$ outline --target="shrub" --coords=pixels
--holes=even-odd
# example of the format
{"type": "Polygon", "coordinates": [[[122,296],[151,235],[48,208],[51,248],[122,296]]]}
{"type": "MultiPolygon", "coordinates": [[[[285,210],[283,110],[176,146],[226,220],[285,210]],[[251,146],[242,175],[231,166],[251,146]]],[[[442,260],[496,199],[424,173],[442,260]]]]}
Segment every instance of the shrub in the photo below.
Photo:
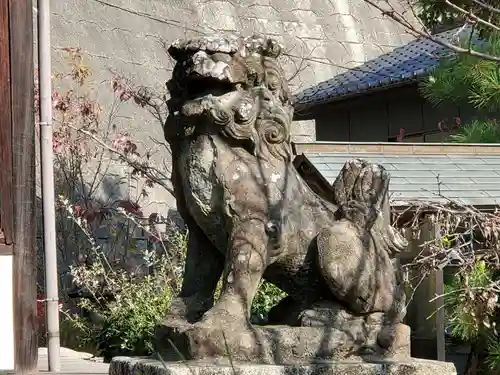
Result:
{"type": "Polygon", "coordinates": [[[457,274],[445,289],[445,304],[447,311],[448,324],[452,330],[452,335],[472,345],[471,355],[469,361],[469,367],[473,367],[472,363],[487,373],[500,371],[500,338],[496,328],[496,316],[498,312],[498,296],[496,291],[491,288],[492,283],[495,278],[494,272],[489,268],[484,261],[478,261],[473,268],[457,274]]]}
{"type": "MultiPolygon", "coordinates": [[[[251,313],[251,322],[254,324],[263,324],[267,323],[268,314],[272,307],[273,307],[284,298],[288,295],[273,284],[266,281],[262,280],[258,288],[255,296],[252,302],[251,313]]],[[[218,301],[222,287],[222,279],[220,279],[215,292],[214,301],[218,301]]]]}
{"type": "MultiPolygon", "coordinates": [[[[173,262],[172,253],[166,250],[167,244],[161,252],[142,250],[143,262],[134,271],[112,265],[98,248],[87,230],[88,224],[84,219],[75,216],[73,210],[68,206],[68,219],[72,219],[88,237],[88,241],[97,254],[91,263],[84,263],[73,265],[70,272],[73,282],[78,289],[81,296],[77,305],[81,309],[80,314],[66,313],[66,318],[82,337],[79,347],[92,347],[107,360],[117,355],[149,355],[153,353],[154,329],[168,310],[172,296],[178,292],[179,278],[179,263],[173,262]]],[[[184,255],[186,248],[187,232],[173,229],[169,234],[170,238],[164,237],[158,238],[157,243],[169,243],[177,246],[176,253],[184,255]]],[[[135,220],[129,216],[129,220],[135,220]]]]}
{"type": "MultiPolygon", "coordinates": [[[[82,298],[79,304],[80,307],[97,315],[98,319],[83,321],[79,318],[74,322],[80,325],[83,332],[90,332],[87,336],[89,341],[93,343],[100,354],[107,360],[117,355],[148,355],[153,354],[154,328],[164,316],[169,307],[172,296],[176,291],[171,289],[168,282],[157,275],[152,275],[136,278],[124,270],[117,270],[110,272],[106,272],[102,264],[97,264],[89,268],[76,267],[72,271],[76,284],[87,289],[94,296],[82,298]],[[105,278],[105,291],[96,281],[105,278]]],[[[162,257],[160,264],[167,261],[162,257]]]]}
{"type": "Polygon", "coordinates": [[[285,297],[286,297],[286,293],[273,284],[265,281],[263,281],[260,286],[254,299],[252,305],[252,310],[251,312],[253,320],[257,322],[266,322],[270,309],[273,307],[285,297]]]}
{"type": "Polygon", "coordinates": [[[484,262],[477,262],[473,269],[467,274],[460,273],[454,276],[452,283],[446,286],[445,297],[445,303],[448,308],[448,320],[451,327],[453,335],[466,341],[473,341],[477,340],[491,331],[493,322],[492,320],[497,306],[498,296],[487,289],[491,283],[493,273],[486,266],[484,262]]]}

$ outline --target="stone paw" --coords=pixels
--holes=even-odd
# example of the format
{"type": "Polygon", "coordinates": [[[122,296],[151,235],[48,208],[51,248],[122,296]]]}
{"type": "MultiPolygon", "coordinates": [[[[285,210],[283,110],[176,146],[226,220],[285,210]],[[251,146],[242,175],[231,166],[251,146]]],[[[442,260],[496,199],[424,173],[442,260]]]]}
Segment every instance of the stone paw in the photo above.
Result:
{"type": "Polygon", "coordinates": [[[254,331],[249,322],[243,317],[231,315],[226,312],[215,309],[207,312],[202,319],[176,337],[177,341],[183,343],[189,343],[185,350],[186,354],[185,357],[192,359],[215,358],[227,358],[234,356],[234,360],[244,360],[257,356],[258,343],[263,340],[254,331]]]}
{"type": "Polygon", "coordinates": [[[197,296],[191,297],[177,297],[173,299],[168,313],[166,320],[185,320],[191,323],[198,321],[208,309],[209,307],[206,302],[200,302],[201,298],[197,296]]]}
{"type": "Polygon", "coordinates": [[[335,302],[329,301],[321,301],[316,303],[309,308],[301,311],[298,317],[300,326],[309,327],[322,327],[324,326],[341,327],[347,322],[354,318],[342,306],[335,302]]]}
{"type": "Polygon", "coordinates": [[[325,326],[329,325],[328,317],[326,317],[317,311],[316,311],[312,309],[307,309],[309,310],[304,310],[299,316],[300,326],[305,327],[312,327],[325,326]]]}
{"type": "Polygon", "coordinates": [[[213,308],[203,315],[202,319],[193,325],[196,329],[219,330],[225,331],[229,330],[233,331],[246,329],[251,327],[250,323],[244,316],[240,315],[234,315],[229,313],[225,310],[221,310],[216,308],[213,308]]]}

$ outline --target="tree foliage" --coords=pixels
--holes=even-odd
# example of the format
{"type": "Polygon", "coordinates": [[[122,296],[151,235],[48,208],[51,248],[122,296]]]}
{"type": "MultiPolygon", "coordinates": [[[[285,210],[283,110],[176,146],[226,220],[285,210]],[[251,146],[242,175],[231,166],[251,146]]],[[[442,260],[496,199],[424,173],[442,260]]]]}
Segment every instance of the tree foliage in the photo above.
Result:
{"type": "MultiPolygon", "coordinates": [[[[449,137],[447,141],[462,143],[500,143],[500,122],[498,118],[500,111],[500,63],[492,59],[486,59],[474,54],[456,53],[442,59],[438,67],[421,85],[421,94],[436,106],[447,103],[453,103],[463,108],[469,106],[476,110],[482,119],[461,124],[457,133],[449,137]]],[[[462,270],[447,288],[445,295],[447,318],[453,336],[470,343],[472,348],[467,365],[467,374],[474,373],[498,373],[500,369],[500,339],[496,325],[499,314],[498,291],[492,290],[489,286],[499,284],[498,265],[478,261],[472,268],[462,270]]],[[[492,57],[500,57],[500,13],[498,0],[418,0],[418,14],[425,25],[434,30],[439,27],[447,29],[459,26],[468,26],[471,32],[469,36],[460,40],[457,45],[466,50],[474,50],[492,57]]]]}
{"type": "Polygon", "coordinates": [[[500,143],[500,124],[494,119],[479,121],[475,120],[459,129],[457,133],[449,136],[448,139],[451,143],[474,143],[478,144],[485,143],[500,143]]]}
{"type": "MultiPolygon", "coordinates": [[[[460,127],[457,134],[450,136],[449,141],[463,143],[500,143],[500,130],[498,121],[496,117],[500,111],[500,64],[494,61],[482,59],[475,56],[460,54],[462,55],[452,55],[442,59],[439,66],[421,85],[421,91],[424,97],[436,106],[451,102],[463,107],[470,106],[476,110],[486,120],[475,120],[460,127]]],[[[483,51],[493,56],[500,56],[500,33],[490,33],[482,47],[483,51]]],[[[464,40],[461,42],[465,45],[468,41],[464,40]]]]}
{"type": "Polygon", "coordinates": [[[448,0],[417,0],[415,6],[417,14],[425,26],[433,30],[447,29],[459,26],[463,24],[475,21],[481,37],[487,37],[495,30],[490,26],[477,22],[476,17],[493,25],[500,25],[500,12],[496,8],[499,4],[497,0],[448,0]]]}
{"type": "MultiPolygon", "coordinates": [[[[477,57],[466,55],[454,55],[442,59],[439,66],[422,85],[421,89],[424,96],[435,105],[439,105],[445,102],[454,102],[459,105],[470,104],[476,109],[480,111],[493,112],[500,110],[500,64],[494,61],[485,60],[477,57]]],[[[496,33],[489,36],[483,47],[484,51],[496,56],[500,56],[500,33],[496,33]]],[[[467,43],[465,40],[461,43],[467,43]]]]}
{"type": "Polygon", "coordinates": [[[489,288],[495,278],[491,265],[483,261],[478,261],[469,269],[456,274],[451,283],[446,286],[444,296],[449,328],[451,328],[453,336],[472,344],[472,349],[468,363],[469,373],[482,374],[498,373],[500,369],[500,341],[496,325],[498,310],[498,292],[489,288]]]}

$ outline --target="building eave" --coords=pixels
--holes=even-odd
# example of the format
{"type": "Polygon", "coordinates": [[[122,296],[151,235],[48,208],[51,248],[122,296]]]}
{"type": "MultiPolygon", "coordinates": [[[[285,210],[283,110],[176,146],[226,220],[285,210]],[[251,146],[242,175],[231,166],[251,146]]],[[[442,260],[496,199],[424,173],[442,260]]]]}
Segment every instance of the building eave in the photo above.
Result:
{"type": "MultiPolygon", "coordinates": [[[[424,38],[419,38],[405,45],[356,67],[348,69],[343,73],[304,90],[294,95],[293,99],[295,108],[299,112],[312,107],[360,96],[375,92],[413,83],[429,75],[439,64],[442,59],[455,54],[452,50],[434,41],[424,38]]],[[[448,42],[470,38],[470,28],[460,28],[439,33],[435,36],[448,42]]],[[[484,47],[487,43],[475,36],[471,39],[477,47],[484,47]]]]}
{"type": "Polygon", "coordinates": [[[403,208],[408,207],[420,202],[425,206],[425,201],[444,204],[451,202],[477,207],[483,210],[493,210],[500,206],[500,144],[477,144],[365,143],[322,142],[324,143],[294,144],[294,151],[297,155],[294,164],[316,193],[327,199],[332,196],[332,185],[345,162],[350,159],[358,158],[382,165],[391,174],[391,183],[389,189],[393,206],[403,208]]]}

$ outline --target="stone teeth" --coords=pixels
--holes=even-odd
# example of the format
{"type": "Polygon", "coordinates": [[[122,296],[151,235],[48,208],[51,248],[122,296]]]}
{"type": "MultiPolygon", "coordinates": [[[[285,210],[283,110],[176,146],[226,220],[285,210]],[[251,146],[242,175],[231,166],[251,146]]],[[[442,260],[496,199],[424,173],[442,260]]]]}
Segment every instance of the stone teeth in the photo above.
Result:
{"type": "Polygon", "coordinates": [[[225,70],[227,72],[228,64],[222,61],[218,61],[220,62],[215,63],[211,70],[211,76],[215,78],[221,79],[226,78],[225,70]]]}
{"type": "Polygon", "coordinates": [[[219,44],[217,50],[213,52],[217,52],[228,53],[228,54],[232,52],[232,48],[230,44],[226,43],[223,44],[219,44]]]}

